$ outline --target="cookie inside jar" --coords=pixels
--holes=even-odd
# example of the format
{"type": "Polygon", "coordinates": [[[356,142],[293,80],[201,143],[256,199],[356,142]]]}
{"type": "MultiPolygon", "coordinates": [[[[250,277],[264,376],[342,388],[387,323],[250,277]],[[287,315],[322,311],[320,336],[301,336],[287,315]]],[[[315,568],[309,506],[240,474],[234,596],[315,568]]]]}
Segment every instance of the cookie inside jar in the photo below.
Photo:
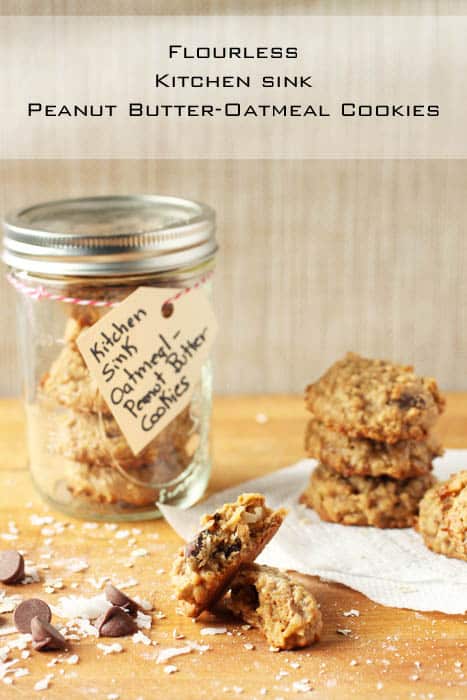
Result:
{"type": "MultiPolygon", "coordinates": [[[[201,289],[208,305],[212,298],[212,278],[217,248],[214,211],[204,204],[165,195],[124,195],[62,200],[30,206],[13,213],[5,222],[4,257],[11,283],[17,290],[18,339],[24,380],[30,472],[37,489],[52,506],[73,516],[98,520],[135,520],[159,517],[158,502],[187,507],[202,497],[210,475],[210,425],[212,393],[212,367],[208,349],[195,369],[186,396],[176,404],[158,429],[151,430],[151,439],[129,444],[129,430],[116,410],[111,411],[78,346],[78,339],[106,314],[143,288],[158,288],[164,300],[192,299],[188,292],[201,289]]],[[[151,316],[149,335],[161,320],[151,316]]],[[[188,315],[197,318],[188,303],[188,315]]],[[[130,374],[136,368],[128,364],[130,374]]]]}
{"type": "Polygon", "coordinates": [[[59,465],[55,487],[61,495],[73,499],[74,505],[81,500],[84,508],[88,502],[102,507],[111,506],[120,510],[152,508],[164,490],[186,470],[192,461],[199,445],[199,417],[196,410],[196,402],[187,406],[138,454],[134,454],[118,425],[86,366],[76,343],[77,337],[101,317],[96,309],[77,314],[76,308],[65,324],[62,348],[40,380],[38,393],[39,403],[47,418],[47,452],[59,465]]]}

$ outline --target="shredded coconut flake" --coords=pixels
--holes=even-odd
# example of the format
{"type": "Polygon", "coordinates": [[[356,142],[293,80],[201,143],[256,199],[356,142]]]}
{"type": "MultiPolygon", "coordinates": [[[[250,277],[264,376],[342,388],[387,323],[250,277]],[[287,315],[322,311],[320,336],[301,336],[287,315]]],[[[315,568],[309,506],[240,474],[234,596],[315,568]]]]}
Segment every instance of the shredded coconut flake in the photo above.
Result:
{"type": "Polygon", "coordinates": [[[125,581],[120,581],[115,584],[117,588],[121,589],[121,590],[129,588],[134,586],[138,584],[138,580],[134,578],[132,578],[125,581]]]}
{"type": "Polygon", "coordinates": [[[111,605],[106,599],[104,594],[99,594],[93,597],[78,596],[74,595],[67,597],[60,597],[58,606],[53,606],[51,610],[59,617],[69,619],[80,618],[90,620],[94,619],[105,613],[111,605]]]}
{"type": "Polygon", "coordinates": [[[178,667],[174,665],[167,664],[164,668],[164,672],[167,674],[172,674],[178,671],[178,667]]]}
{"type": "Polygon", "coordinates": [[[297,681],[293,682],[293,690],[300,693],[307,693],[312,691],[313,689],[309,680],[310,679],[304,679],[297,681]]]}
{"type": "Polygon", "coordinates": [[[223,627],[203,627],[200,632],[202,636],[211,636],[224,634],[227,632],[227,628],[223,627]]]}
{"type": "Polygon", "coordinates": [[[106,656],[110,654],[119,653],[123,651],[123,649],[122,645],[118,643],[106,644],[102,643],[98,643],[97,646],[103,653],[105,657],[106,656]]]}
{"type": "Polygon", "coordinates": [[[53,678],[53,674],[48,674],[47,676],[40,680],[36,682],[34,686],[34,690],[37,691],[45,690],[49,688],[50,682],[53,678]]]}
{"type": "Polygon", "coordinates": [[[69,571],[73,573],[78,573],[83,571],[89,568],[89,565],[87,561],[80,559],[75,558],[70,560],[65,564],[65,568],[69,571]]]}
{"type": "Polygon", "coordinates": [[[136,643],[141,643],[147,646],[151,645],[151,640],[147,635],[140,631],[139,631],[132,635],[132,639],[133,643],[138,644],[136,643]]]}
{"type": "Polygon", "coordinates": [[[137,613],[136,622],[138,629],[150,629],[152,625],[152,620],[151,616],[144,613],[138,610],[137,613]]]}
{"type": "Polygon", "coordinates": [[[152,606],[149,600],[144,599],[139,596],[133,596],[133,600],[138,603],[138,604],[142,609],[146,611],[150,611],[152,610],[152,606]]]}
{"type": "Polygon", "coordinates": [[[54,522],[54,518],[51,516],[40,516],[36,514],[31,514],[29,520],[30,518],[30,523],[34,526],[41,526],[49,524],[51,524],[54,522]]]}
{"type": "Polygon", "coordinates": [[[188,654],[193,651],[193,647],[191,645],[187,645],[182,647],[175,647],[162,649],[158,654],[156,662],[158,664],[164,663],[172,658],[182,655],[188,654]]]}

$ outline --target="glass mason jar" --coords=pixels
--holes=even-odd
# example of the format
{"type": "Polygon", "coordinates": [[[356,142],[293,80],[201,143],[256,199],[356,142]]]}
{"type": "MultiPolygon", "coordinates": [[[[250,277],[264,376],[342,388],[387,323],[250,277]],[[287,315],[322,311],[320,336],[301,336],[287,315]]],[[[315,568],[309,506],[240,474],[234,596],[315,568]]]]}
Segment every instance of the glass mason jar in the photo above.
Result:
{"type": "Polygon", "coordinates": [[[4,255],[10,281],[17,289],[18,340],[23,371],[30,469],[35,486],[50,505],[73,516],[97,520],[127,520],[150,519],[158,516],[157,501],[187,507],[202,497],[210,472],[209,438],[212,389],[211,361],[206,362],[190,402],[138,455],[132,452],[88,370],[76,345],[77,335],[103,316],[110,308],[141,286],[186,288],[201,282],[209,298],[216,249],[214,212],[205,205],[174,197],[144,195],[97,197],[50,202],[26,208],[7,217],[5,222],[4,255]]]}

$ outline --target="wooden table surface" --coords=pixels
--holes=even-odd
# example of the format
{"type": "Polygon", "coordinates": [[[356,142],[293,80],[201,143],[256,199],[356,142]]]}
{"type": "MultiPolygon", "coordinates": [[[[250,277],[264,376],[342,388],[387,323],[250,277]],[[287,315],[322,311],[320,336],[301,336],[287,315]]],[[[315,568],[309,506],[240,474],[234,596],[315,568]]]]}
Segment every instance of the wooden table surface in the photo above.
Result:
{"type": "MultiPolygon", "coordinates": [[[[244,630],[231,620],[208,619],[197,623],[176,614],[168,573],[180,540],[163,521],[125,525],[113,530],[100,523],[94,530],[46,508],[34,493],[28,475],[22,410],[18,401],[0,400],[0,530],[4,539],[1,546],[23,549],[33,562],[50,567],[41,570],[42,582],[26,586],[0,587],[25,596],[39,596],[54,605],[60,595],[96,595],[95,581],[106,576],[115,581],[134,579],[138,582],[127,591],[150,600],[166,617],[155,617],[149,636],[157,643],[150,646],[133,643],[132,639],[100,640],[106,643],[119,641],[124,651],[105,656],[92,637],[76,643],[68,655],[32,652],[30,657],[17,663],[30,674],[16,678],[11,686],[0,684],[0,698],[102,698],[128,700],[160,698],[287,698],[304,696],[293,684],[308,678],[314,698],[417,698],[422,699],[467,698],[467,617],[384,608],[345,587],[309,577],[303,579],[319,601],[324,619],[324,633],[320,644],[303,651],[273,653],[255,630],[244,630]],[[187,645],[187,640],[210,645],[204,654],[197,650],[169,661],[178,670],[170,675],[155,661],[161,648],[187,645]],[[83,571],[71,574],[63,564],[76,557],[90,565],[83,571]],[[51,514],[55,520],[45,531],[29,519],[34,515],[51,514]],[[63,578],[63,589],[50,593],[44,591],[45,579],[63,578]],[[229,633],[203,637],[202,628],[215,625],[227,627],[229,633]],[[52,673],[48,690],[33,691],[35,683],[52,673]],[[148,556],[130,556],[137,547],[147,549],[148,556]],[[64,662],[74,652],[80,659],[75,666],[64,662]],[[338,635],[336,628],[351,628],[351,636],[338,635]],[[359,610],[359,617],[342,616],[349,609],[359,610]],[[122,530],[131,530],[128,537],[115,536],[122,530]],[[18,529],[16,541],[7,537],[18,529]],[[56,665],[48,666],[55,657],[60,657],[56,665]],[[174,630],[185,638],[174,639],[174,630]]],[[[302,439],[306,418],[300,397],[276,396],[218,398],[215,403],[213,433],[214,470],[209,490],[214,491],[292,463],[303,456],[302,439]],[[257,414],[265,414],[266,422],[256,421],[257,414]]],[[[467,395],[450,395],[447,411],[440,422],[439,431],[447,447],[467,447],[467,395]]],[[[11,623],[10,614],[0,617],[0,628],[11,623]]],[[[0,637],[0,646],[11,637],[0,637]]]]}

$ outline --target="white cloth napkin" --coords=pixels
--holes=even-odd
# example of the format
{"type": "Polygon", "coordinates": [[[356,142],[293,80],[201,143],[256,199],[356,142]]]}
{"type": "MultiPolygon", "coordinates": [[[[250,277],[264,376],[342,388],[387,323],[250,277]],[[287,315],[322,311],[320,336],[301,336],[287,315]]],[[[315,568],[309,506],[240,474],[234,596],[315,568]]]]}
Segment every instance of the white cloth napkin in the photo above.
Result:
{"type": "MultiPolygon", "coordinates": [[[[367,527],[354,527],[322,522],[314,512],[297,503],[316,461],[307,459],[258,479],[252,480],[215,494],[204,502],[188,510],[165,505],[160,506],[163,515],[179,535],[188,541],[199,529],[200,516],[235,498],[242,492],[262,492],[266,497],[268,505],[276,508],[284,504],[290,511],[279,531],[260,556],[258,562],[286,569],[290,569],[341,583],[359,591],[375,602],[388,606],[424,611],[437,611],[454,614],[467,612],[467,562],[432,553],[424,544],[420,536],[412,529],[394,529],[384,530],[367,527]]],[[[454,472],[467,468],[467,450],[448,450],[443,457],[435,461],[434,473],[438,479],[445,480],[454,472]]]]}

